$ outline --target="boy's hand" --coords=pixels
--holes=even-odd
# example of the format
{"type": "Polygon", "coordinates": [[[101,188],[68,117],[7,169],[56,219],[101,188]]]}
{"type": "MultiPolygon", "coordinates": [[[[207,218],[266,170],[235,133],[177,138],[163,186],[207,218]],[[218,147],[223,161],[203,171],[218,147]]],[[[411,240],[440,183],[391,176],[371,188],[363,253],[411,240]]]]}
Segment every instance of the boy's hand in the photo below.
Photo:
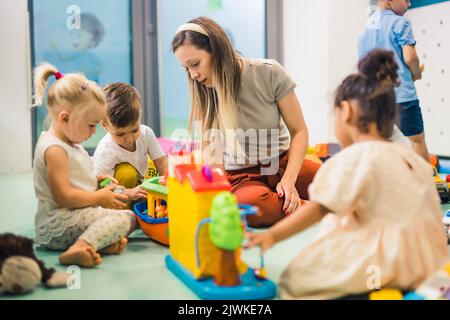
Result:
{"type": "Polygon", "coordinates": [[[422,71],[420,70],[424,70],[424,69],[423,65],[421,65],[414,45],[406,45],[402,48],[404,60],[410,71],[411,72],[413,81],[420,80],[422,77],[422,71]]]}
{"type": "Polygon", "coordinates": [[[413,73],[413,81],[421,80],[422,78],[422,73],[424,72],[425,68],[423,64],[421,64],[419,68],[420,72],[419,74],[415,75],[413,73]]]}
{"type": "Polygon", "coordinates": [[[147,192],[138,186],[132,189],[126,189],[125,194],[128,196],[129,200],[133,200],[131,201],[142,199],[147,199],[147,192]]]}
{"type": "Polygon", "coordinates": [[[124,209],[128,208],[127,200],[129,200],[127,195],[114,193],[113,190],[118,186],[115,184],[111,184],[102,189],[96,191],[98,196],[98,203],[101,207],[105,208],[118,209],[124,209]]]}
{"type": "Polygon", "coordinates": [[[254,247],[255,245],[261,247],[261,252],[262,254],[276,243],[276,241],[272,233],[269,228],[269,230],[257,233],[254,233],[246,232],[245,237],[248,241],[244,247],[246,249],[254,247]]]}

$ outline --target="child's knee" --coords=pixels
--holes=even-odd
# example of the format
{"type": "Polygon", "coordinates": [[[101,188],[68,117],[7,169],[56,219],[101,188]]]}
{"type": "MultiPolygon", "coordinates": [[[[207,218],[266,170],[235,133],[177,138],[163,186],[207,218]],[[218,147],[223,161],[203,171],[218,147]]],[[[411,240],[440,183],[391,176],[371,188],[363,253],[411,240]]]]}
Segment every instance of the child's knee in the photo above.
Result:
{"type": "Polygon", "coordinates": [[[118,225],[123,228],[125,235],[129,234],[137,228],[137,221],[133,212],[128,210],[126,211],[122,211],[117,213],[116,216],[118,219],[118,225]]]}
{"type": "Polygon", "coordinates": [[[118,181],[118,183],[126,188],[132,188],[136,187],[139,183],[139,172],[133,166],[128,163],[121,163],[117,165],[116,164],[114,176],[118,181]]]}

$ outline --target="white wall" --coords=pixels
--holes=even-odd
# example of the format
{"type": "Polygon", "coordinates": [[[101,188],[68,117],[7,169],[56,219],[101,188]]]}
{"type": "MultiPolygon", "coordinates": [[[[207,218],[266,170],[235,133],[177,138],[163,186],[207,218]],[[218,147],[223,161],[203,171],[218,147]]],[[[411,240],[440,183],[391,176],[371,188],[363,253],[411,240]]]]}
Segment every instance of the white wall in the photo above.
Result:
{"type": "Polygon", "coordinates": [[[322,0],[311,1],[305,0],[283,0],[283,31],[284,53],[283,62],[284,66],[297,84],[296,92],[300,101],[310,135],[310,142],[314,144],[318,141],[327,141],[329,135],[328,133],[329,105],[326,94],[329,77],[329,50],[328,19],[327,15],[328,9],[328,1],[322,0]]]}
{"type": "Polygon", "coordinates": [[[421,61],[425,66],[425,71],[422,80],[416,82],[416,87],[421,104],[424,121],[427,145],[431,153],[442,155],[450,156],[450,133],[449,118],[450,114],[449,110],[450,106],[450,59],[450,1],[437,4],[413,9],[407,12],[406,17],[411,20],[415,37],[417,41],[416,48],[421,61]]]}
{"type": "Polygon", "coordinates": [[[314,1],[306,0],[283,0],[284,65],[289,73],[299,85],[296,91],[300,100],[310,134],[310,144],[314,144],[335,141],[333,123],[333,114],[332,110],[333,92],[345,76],[356,70],[357,58],[357,40],[365,25],[367,18],[367,10],[370,4],[370,0],[318,0],[314,1]]]}
{"type": "Polygon", "coordinates": [[[29,47],[27,5],[27,0],[1,0],[0,5],[0,38],[2,42],[2,48],[0,52],[0,152],[0,173],[31,171],[32,152],[30,96],[29,47]]]}

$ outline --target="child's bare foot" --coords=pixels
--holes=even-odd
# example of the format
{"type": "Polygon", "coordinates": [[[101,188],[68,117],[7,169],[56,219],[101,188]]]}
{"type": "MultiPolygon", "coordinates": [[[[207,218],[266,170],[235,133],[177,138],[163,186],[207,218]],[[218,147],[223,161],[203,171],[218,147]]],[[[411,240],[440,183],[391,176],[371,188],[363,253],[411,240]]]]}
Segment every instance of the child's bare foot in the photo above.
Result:
{"type": "Polygon", "coordinates": [[[113,254],[117,255],[122,253],[126,246],[128,242],[127,238],[123,237],[121,237],[118,242],[115,243],[100,250],[101,253],[108,254],[113,254]]]}
{"type": "Polygon", "coordinates": [[[101,256],[97,253],[93,247],[83,240],[78,240],[75,244],[71,246],[68,250],[61,254],[59,258],[61,264],[66,265],[77,265],[83,267],[89,268],[94,267],[102,262],[101,256]]]}

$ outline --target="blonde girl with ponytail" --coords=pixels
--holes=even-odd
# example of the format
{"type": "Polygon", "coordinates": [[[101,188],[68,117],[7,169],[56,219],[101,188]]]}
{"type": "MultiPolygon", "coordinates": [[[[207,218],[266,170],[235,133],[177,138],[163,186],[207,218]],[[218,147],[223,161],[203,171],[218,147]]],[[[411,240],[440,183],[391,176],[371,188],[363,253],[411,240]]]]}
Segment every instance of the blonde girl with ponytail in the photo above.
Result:
{"type": "Polygon", "coordinates": [[[106,99],[100,87],[81,74],[71,74],[63,75],[52,65],[45,63],[35,69],[35,105],[42,105],[49,78],[54,76],[56,80],[48,89],[46,103],[51,121],[50,129],[41,133],[35,151],[33,176],[36,195],[38,199],[38,210],[35,218],[36,242],[48,249],[65,251],[60,255],[60,262],[65,265],[78,265],[84,267],[93,267],[101,263],[100,253],[111,254],[118,254],[122,252],[127,243],[126,237],[135,227],[136,222],[133,213],[128,210],[120,210],[127,207],[127,196],[113,192],[115,184],[99,190],[99,182],[107,176],[94,176],[92,160],[80,144],[95,133],[97,124],[106,116],[106,99]]]}

